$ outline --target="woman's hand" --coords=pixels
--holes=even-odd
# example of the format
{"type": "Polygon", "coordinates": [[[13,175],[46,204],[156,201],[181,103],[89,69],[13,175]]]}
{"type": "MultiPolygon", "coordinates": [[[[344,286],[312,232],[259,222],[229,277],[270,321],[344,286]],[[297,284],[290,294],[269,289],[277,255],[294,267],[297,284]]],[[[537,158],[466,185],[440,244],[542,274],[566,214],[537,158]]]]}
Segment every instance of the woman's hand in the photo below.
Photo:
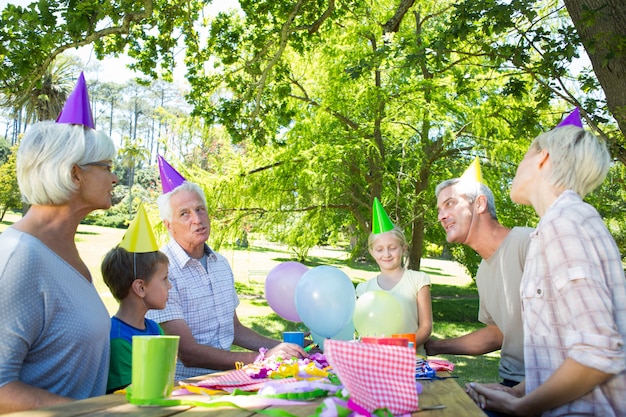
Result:
{"type": "Polygon", "coordinates": [[[471,382],[473,383],[466,384],[465,391],[481,409],[486,409],[494,411],[504,412],[512,415],[516,415],[515,406],[521,396],[519,392],[514,388],[495,383],[491,384],[482,384],[471,382]]]}

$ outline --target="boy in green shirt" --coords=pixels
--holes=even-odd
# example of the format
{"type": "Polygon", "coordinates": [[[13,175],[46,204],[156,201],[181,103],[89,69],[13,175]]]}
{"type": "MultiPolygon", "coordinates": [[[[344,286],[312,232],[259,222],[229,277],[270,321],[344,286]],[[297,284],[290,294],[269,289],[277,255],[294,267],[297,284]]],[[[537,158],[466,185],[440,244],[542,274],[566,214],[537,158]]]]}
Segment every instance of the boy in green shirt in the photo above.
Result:
{"type": "Polygon", "coordinates": [[[110,363],[107,387],[107,394],[126,387],[131,383],[132,355],[132,336],[137,335],[162,335],[163,331],[157,323],[144,317],[148,309],[161,309],[165,307],[171,285],[168,279],[168,257],[158,249],[144,209],[140,206],[136,217],[130,225],[121,243],[106,254],[101,266],[102,274],[104,281],[119,304],[119,309],[111,319],[110,344],[110,363]]]}

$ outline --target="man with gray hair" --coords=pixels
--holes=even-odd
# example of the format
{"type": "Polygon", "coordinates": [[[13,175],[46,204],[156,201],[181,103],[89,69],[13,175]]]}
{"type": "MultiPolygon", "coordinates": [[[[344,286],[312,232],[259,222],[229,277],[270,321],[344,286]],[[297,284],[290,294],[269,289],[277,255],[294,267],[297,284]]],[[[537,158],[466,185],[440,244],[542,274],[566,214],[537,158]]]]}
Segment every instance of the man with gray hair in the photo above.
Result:
{"type": "Polygon", "coordinates": [[[498,222],[493,194],[487,186],[477,181],[456,178],[442,182],[436,188],[438,219],[447,234],[447,241],[467,245],[476,251],[483,259],[475,276],[480,300],[478,319],[486,326],[461,337],[437,340],[431,338],[424,344],[428,355],[449,354],[480,355],[501,349],[501,356],[499,370],[503,385],[512,386],[523,380],[524,376],[523,334],[519,288],[532,228],[521,227],[507,228],[498,222]]]}
{"type": "Polygon", "coordinates": [[[239,301],[235,290],[232,270],[225,257],[213,251],[206,243],[210,234],[210,224],[204,192],[197,184],[186,181],[160,196],[157,201],[162,219],[170,235],[170,242],[161,249],[169,258],[169,279],[172,285],[165,310],[149,310],[147,317],[159,323],[166,334],[180,335],[176,379],[183,379],[220,370],[234,369],[236,362],[250,363],[263,356],[302,357],[308,356],[299,345],[284,343],[266,337],[245,326],[239,321],[236,311],[239,301]],[[235,352],[230,350],[233,344],[250,350],[246,352],[235,352]]]}

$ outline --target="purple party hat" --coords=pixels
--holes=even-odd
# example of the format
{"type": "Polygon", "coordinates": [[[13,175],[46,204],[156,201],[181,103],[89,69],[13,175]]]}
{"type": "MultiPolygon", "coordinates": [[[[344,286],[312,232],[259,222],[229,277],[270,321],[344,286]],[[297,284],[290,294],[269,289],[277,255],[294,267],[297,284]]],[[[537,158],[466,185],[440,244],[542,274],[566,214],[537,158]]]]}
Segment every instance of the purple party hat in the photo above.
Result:
{"type": "Polygon", "coordinates": [[[157,155],[159,169],[161,181],[163,194],[165,194],[171,191],[187,180],[178,172],[161,156],[157,155]]]}
{"type": "Polygon", "coordinates": [[[561,121],[556,127],[560,127],[568,125],[573,125],[582,128],[582,121],[580,115],[580,110],[576,107],[572,112],[561,121]]]}
{"type": "Polygon", "coordinates": [[[91,109],[86,83],[83,72],[81,72],[76,85],[72,92],[68,97],[66,102],[56,121],[58,123],[74,124],[83,125],[90,128],[95,129],[95,125],[91,109]]]}

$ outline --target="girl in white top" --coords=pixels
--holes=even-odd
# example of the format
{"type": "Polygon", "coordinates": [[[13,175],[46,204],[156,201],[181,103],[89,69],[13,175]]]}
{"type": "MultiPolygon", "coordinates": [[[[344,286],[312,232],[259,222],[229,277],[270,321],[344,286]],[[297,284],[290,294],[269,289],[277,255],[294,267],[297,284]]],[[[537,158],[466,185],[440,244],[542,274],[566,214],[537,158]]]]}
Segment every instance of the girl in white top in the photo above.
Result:
{"type": "Polygon", "coordinates": [[[400,333],[414,333],[416,337],[415,345],[418,353],[424,355],[423,343],[430,337],[432,330],[432,311],[430,289],[430,279],[428,275],[422,272],[405,269],[403,262],[404,256],[408,248],[404,234],[399,228],[395,227],[391,230],[381,233],[371,233],[368,242],[369,251],[379,266],[380,272],[377,276],[365,282],[358,284],[356,291],[357,298],[369,291],[380,290],[386,291],[400,301],[403,311],[402,316],[396,319],[402,321],[400,333]]]}

